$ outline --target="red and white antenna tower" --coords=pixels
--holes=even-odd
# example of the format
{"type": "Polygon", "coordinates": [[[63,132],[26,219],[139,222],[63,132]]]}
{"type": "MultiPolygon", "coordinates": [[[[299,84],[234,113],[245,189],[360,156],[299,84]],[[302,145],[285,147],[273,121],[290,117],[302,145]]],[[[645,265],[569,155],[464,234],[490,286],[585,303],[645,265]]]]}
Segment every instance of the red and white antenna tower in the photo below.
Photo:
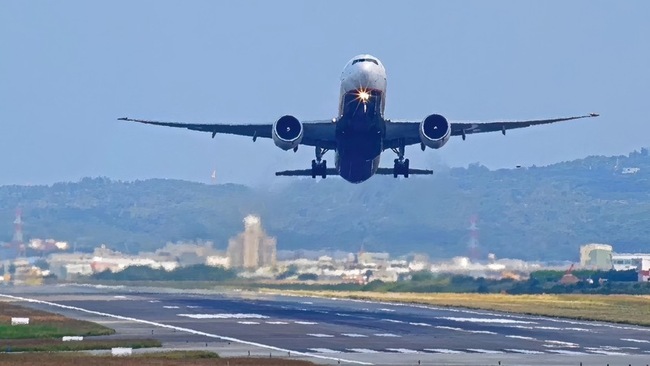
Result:
{"type": "Polygon", "coordinates": [[[479,239],[479,229],[477,225],[478,217],[477,215],[472,215],[470,218],[470,227],[468,228],[470,232],[470,237],[468,245],[469,256],[471,260],[478,260],[480,256],[479,239]]]}
{"type": "Polygon", "coordinates": [[[26,246],[24,242],[23,230],[22,211],[19,207],[16,211],[16,217],[14,221],[14,233],[12,243],[18,251],[18,256],[24,256],[26,253],[26,246]]]}

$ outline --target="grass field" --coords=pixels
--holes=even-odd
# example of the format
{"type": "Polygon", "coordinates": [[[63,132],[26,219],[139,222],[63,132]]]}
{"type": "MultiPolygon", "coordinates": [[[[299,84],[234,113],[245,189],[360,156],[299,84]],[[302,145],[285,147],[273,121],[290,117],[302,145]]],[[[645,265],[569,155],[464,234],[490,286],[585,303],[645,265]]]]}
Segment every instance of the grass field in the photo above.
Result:
{"type": "Polygon", "coordinates": [[[154,353],[124,357],[98,356],[77,353],[55,354],[30,353],[20,354],[0,354],[0,366],[77,366],[81,365],[90,366],[216,366],[311,366],[316,364],[305,361],[281,359],[259,358],[232,358],[220,359],[216,353],[195,351],[187,352],[168,352],[154,353]]]}
{"type": "MultiPolygon", "coordinates": [[[[523,295],[435,293],[431,294],[401,293],[345,292],[321,291],[282,291],[287,294],[382,301],[412,303],[501,311],[524,314],[549,316],[575,319],[605,321],[610,322],[650,326],[650,296],[618,295],[523,295]]],[[[277,289],[267,291],[277,293],[277,289]]]]}
{"type": "Polygon", "coordinates": [[[97,350],[104,349],[110,349],[114,347],[146,348],[161,347],[162,345],[160,341],[153,339],[127,339],[101,340],[85,339],[82,341],[72,341],[64,342],[60,339],[4,339],[0,334],[0,352],[46,352],[69,351],[97,350]]]}
{"type": "Polygon", "coordinates": [[[9,302],[0,301],[0,339],[58,338],[64,336],[82,336],[105,335],[115,334],[115,330],[95,323],[67,318],[63,316],[55,314],[23,307],[9,302]],[[26,317],[30,318],[30,325],[25,325],[11,326],[11,317],[26,317]]]}
{"type": "Polygon", "coordinates": [[[154,339],[113,339],[93,340],[91,336],[115,334],[114,330],[95,323],[68,318],[60,315],[32,309],[7,302],[0,302],[0,352],[37,352],[70,351],[109,349],[115,347],[125,347],[138,348],[161,347],[161,343],[154,339]],[[27,325],[11,325],[11,317],[27,317],[31,322],[27,325]],[[61,336],[85,336],[83,341],[62,342],[61,336]]]}

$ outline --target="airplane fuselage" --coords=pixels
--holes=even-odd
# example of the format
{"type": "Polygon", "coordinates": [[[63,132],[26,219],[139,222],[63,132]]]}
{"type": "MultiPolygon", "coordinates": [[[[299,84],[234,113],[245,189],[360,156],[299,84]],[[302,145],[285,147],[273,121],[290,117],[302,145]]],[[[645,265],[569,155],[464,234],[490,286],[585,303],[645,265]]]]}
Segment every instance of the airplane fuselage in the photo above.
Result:
{"type": "Polygon", "coordinates": [[[337,145],[335,161],[335,166],[341,177],[352,183],[360,183],[370,178],[378,170],[385,131],[384,109],[386,94],[386,75],[385,68],[378,59],[369,55],[359,55],[348,62],[344,68],[341,78],[341,88],[339,106],[339,114],[336,121],[336,133],[337,145]]]}

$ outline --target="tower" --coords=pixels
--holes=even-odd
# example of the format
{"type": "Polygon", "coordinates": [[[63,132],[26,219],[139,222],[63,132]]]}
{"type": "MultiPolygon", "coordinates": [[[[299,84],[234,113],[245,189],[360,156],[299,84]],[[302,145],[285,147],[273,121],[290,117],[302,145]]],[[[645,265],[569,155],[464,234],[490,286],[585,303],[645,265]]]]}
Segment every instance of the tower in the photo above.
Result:
{"type": "Polygon", "coordinates": [[[468,229],[470,232],[470,236],[468,244],[468,254],[470,259],[474,261],[480,259],[479,236],[479,229],[477,225],[478,217],[477,215],[472,215],[470,218],[470,226],[468,229]]]}
{"type": "Polygon", "coordinates": [[[14,221],[14,233],[12,243],[18,251],[18,256],[24,256],[26,253],[26,246],[24,242],[23,231],[22,211],[19,207],[16,211],[16,217],[14,221]]]}

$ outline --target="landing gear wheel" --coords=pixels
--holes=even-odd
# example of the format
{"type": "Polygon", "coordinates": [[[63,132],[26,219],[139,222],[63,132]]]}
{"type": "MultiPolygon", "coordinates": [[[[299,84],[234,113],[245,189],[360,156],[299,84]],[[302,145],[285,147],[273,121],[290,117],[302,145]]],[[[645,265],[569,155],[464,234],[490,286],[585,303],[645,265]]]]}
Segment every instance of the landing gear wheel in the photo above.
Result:
{"type": "Polygon", "coordinates": [[[312,160],[311,175],[314,180],[317,176],[321,176],[324,180],[326,178],[327,174],[327,164],[325,160],[321,162],[317,162],[316,160],[312,160]]]}
{"type": "Polygon", "coordinates": [[[403,166],[403,176],[406,178],[410,177],[409,176],[409,168],[410,164],[409,159],[405,159],[405,160],[402,166],[403,166]]]}
{"type": "Polygon", "coordinates": [[[399,174],[399,171],[400,163],[399,159],[395,159],[394,161],[394,165],[393,174],[394,178],[397,178],[399,174]]]}

